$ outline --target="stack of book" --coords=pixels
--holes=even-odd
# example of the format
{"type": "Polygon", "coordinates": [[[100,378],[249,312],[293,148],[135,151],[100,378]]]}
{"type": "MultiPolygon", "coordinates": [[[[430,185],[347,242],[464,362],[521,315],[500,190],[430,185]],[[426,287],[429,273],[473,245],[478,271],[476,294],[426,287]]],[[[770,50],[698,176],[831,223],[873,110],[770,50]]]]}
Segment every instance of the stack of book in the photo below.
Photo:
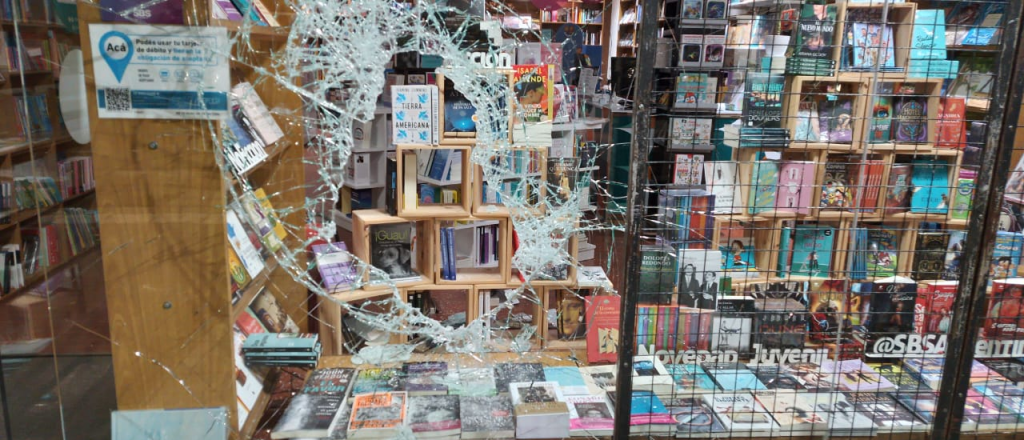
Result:
{"type": "Polygon", "coordinates": [[[317,268],[321,278],[321,283],[325,292],[331,294],[341,293],[350,290],[353,283],[357,281],[358,277],[352,261],[352,256],[347,250],[345,242],[335,242],[337,243],[312,245],[312,250],[315,256],[317,268]]]}
{"type": "Polygon", "coordinates": [[[246,364],[251,366],[296,367],[315,367],[321,353],[321,345],[316,334],[272,333],[258,333],[249,335],[242,346],[242,351],[246,364]]]}

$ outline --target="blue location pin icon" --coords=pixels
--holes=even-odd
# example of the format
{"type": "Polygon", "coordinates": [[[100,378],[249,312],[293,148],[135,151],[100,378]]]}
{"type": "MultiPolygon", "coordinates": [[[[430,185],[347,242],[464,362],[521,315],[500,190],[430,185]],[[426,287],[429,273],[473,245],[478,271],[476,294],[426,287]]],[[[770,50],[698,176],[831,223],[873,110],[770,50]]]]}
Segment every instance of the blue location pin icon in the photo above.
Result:
{"type": "Polygon", "coordinates": [[[115,31],[111,31],[106,33],[100,38],[99,47],[101,55],[108,65],[119,83],[120,83],[134,53],[134,48],[130,38],[122,32],[115,31]]]}

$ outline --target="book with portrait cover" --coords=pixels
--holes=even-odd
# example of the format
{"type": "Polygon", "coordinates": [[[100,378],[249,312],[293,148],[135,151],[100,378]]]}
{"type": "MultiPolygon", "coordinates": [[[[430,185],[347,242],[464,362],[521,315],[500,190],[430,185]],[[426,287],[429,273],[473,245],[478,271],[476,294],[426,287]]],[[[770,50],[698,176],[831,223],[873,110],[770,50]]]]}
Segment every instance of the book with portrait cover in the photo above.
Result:
{"type": "Polygon", "coordinates": [[[552,141],[551,130],[554,117],[554,88],[549,65],[545,64],[538,65],[514,65],[512,83],[515,101],[512,129],[512,137],[515,145],[535,146],[550,146],[552,141]]]}
{"type": "Polygon", "coordinates": [[[565,400],[569,409],[569,420],[570,436],[584,436],[588,437],[601,436],[611,436],[614,427],[613,408],[603,393],[599,395],[577,396],[567,396],[565,400]]]}
{"type": "Polygon", "coordinates": [[[792,53],[792,57],[818,60],[830,59],[832,55],[837,9],[836,5],[820,5],[804,4],[801,8],[795,42],[795,48],[792,53]]]}
{"type": "Polygon", "coordinates": [[[371,263],[374,267],[383,271],[394,281],[419,279],[420,275],[414,270],[415,264],[415,254],[416,228],[414,223],[400,223],[396,224],[379,224],[370,226],[371,263]]]}
{"type": "Polygon", "coordinates": [[[1001,339],[1012,340],[1021,339],[1024,334],[1024,323],[1019,319],[1024,295],[1024,278],[1010,278],[1008,279],[996,279],[992,281],[992,290],[989,300],[989,306],[983,326],[983,335],[989,339],[1001,339]]]}
{"type": "Polygon", "coordinates": [[[878,339],[912,332],[914,324],[914,307],[916,302],[917,284],[914,280],[904,277],[890,277],[875,281],[872,285],[869,320],[866,326],[868,330],[868,341],[872,343],[878,339]]]}
{"type": "Polygon", "coordinates": [[[459,396],[449,395],[433,395],[431,396],[410,396],[408,404],[408,418],[407,423],[409,427],[417,437],[440,437],[459,434],[461,432],[460,405],[459,396]]]}
{"type": "Polygon", "coordinates": [[[760,128],[782,128],[782,100],[785,77],[781,75],[771,75],[763,73],[751,73],[747,75],[743,114],[744,118],[744,126],[760,128]]]}
{"type": "Polygon", "coordinates": [[[834,101],[820,101],[819,106],[820,136],[820,142],[841,143],[851,143],[853,140],[853,126],[854,122],[853,111],[853,98],[848,98],[840,97],[834,101]]]}
{"type": "Polygon", "coordinates": [[[271,433],[271,439],[282,439],[300,437],[325,437],[336,413],[344,403],[353,379],[354,370],[347,368],[316,369],[311,373],[304,386],[302,392],[293,397],[284,413],[271,433]]]}
{"type": "Polygon", "coordinates": [[[890,172],[886,186],[885,195],[885,213],[897,213],[909,210],[909,200],[912,192],[911,179],[911,165],[907,164],[893,164],[890,168],[890,172]]]}
{"type": "Polygon", "coordinates": [[[384,392],[353,395],[353,402],[352,413],[349,425],[348,438],[366,437],[381,438],[390,438],[397,434],[399,427],[407,423],[407,396],[405,392],[384,392]]]}
{"type": "Polygon", "coordinates": [[[666,408],[677,422],[676,433],[678,437],[700,437],[728,432],[706,402],[700,396],[696,397],[684,397],[674,398],[666,401],[666,408]]]}

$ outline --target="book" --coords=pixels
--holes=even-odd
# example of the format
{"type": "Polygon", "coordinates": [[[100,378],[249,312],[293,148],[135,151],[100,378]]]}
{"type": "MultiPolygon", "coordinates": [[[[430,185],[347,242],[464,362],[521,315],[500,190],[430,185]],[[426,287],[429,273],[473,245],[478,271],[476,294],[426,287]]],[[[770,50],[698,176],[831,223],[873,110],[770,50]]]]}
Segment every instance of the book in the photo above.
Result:
{"type": "Polygon", "coordinates": [[[1011,278],[1015,278],[1018,273],[1017,269],[1020,263],[1021,250],[1024,245],[1024,234],[1017,232],[997,231],[993,253],[991,266],[989,272],[989,277],[994,280],[1011,278]]]}
{"type": "Polygon", "coordinates": [[[584,298],[586,303],[585,322],[588,330],[586,338],[587,344],[587,358],[589,362],[613,362],[617,361],[619,333],[620,302],[614,298],[606,296],[588,296],[584,298]]]}
{"type": "Polygon", "coordinates": [[[675,395],[680,396],[710,393],[721,391],[721,389],[707,373],[699,365],[687,364],[666,364],[665,369],[675,382],[675,395]]]}
{"type": "Polygon", "coordinates": [[[823,431],[827,431],[829,427],[829,413],[827,409],[830,402],[831,394],[817,393],[792,393],[768,391],[754,392],[755,398],[772,416],[778,425],[778,431],[783,435],[788,434],[823,431]]]}
{"type": "Polygon", "coordinates": [[[314,350],[319,343],[316,334],[273,333],[261,333],[255,334],[250,333],[241,348],[242,353],[255,352],[287,352],[310,351],[314,350]]]}
{"type": "Polygon", "coordinates": [[[574,366],[569,367],[543,367],[545,381],[557,383],[562,394],[568,396],[585,395],[590,394],[589,389],[579,368],[574,366]]]}
{"type": "Polygon", "coordinates": [[[740,184],[738,180],[738,163],[729,161],[708,161],[704,163],[706,184],[707,190],[715,197],[715,206],[712,212],[717,214],[720,213],[735,213],[739,211],[740,195],[740,184]]]}
{"type": "Polygon", "coordinates": [[[728,432],[708,404],[701,397],[683,397],[671,399],[665,402],[668,411],[678,423],[675,430],[677,437],[700,437],[728,432]]]}
{"type": "Polygon", "coordinates": [[[402,391],[362,394],[353,394],[352,412],[347,435],[348,439],[373,438],[388,438],[397,434],[398,428],[407,423],[407,395],[402,391]]]}
{"type": "Polygon", "coordinates": [[[831,262],[834,243],[835,229],[829,226],[798,224],[793,231],[793,243],[791,275],[804,276],[822,278],[827,278],[831,270],[831,262]]]}
{"type": "Polygon", "coordinates": [[[909,58],[915,60],[929,60],[936,59],[943,60],[947,58],[945,33],[946,29],[945,25],[946,19],[944,9],[921,9],[915,11],[914,23],[911,40],[910,53],[909,58]]]}
{"type": "Polygon", "coordinates": [[[370,225],[371,264],[376,268],[382,271],[394,281],[414,280],[421,277],[414,269],[414,260],[416,240],[416,228],[414,223],[400,223],[396,224],[386,224],[370,225]]]}
{"type": "Polygon", "coordinates": [[[675,385],[673,377],[669,375],[663,364],[657,356],[649,355],[645,356],[634,356],[632,365],[633,367],[633,384],[634,390],[643,390],[650,391],[660,396],[671,396],[675,389],[675,385]]]}
{"type": "Polygon", "coordinates": [[[543,365],[539,363],[499,363],[495,365],[495,382],[499,393],[503,394],[509,392],[509,384],[519,382],[540,382],[544,381],[543,365]]]}
{"type": "Polygon", "coordinates": [[[949,334],[954,301],[956,294],[958,282],[954,281],[929,281],[924,283],[918,288],[915,310],[914,332],[920,334],[949,334]]]}
{"type": "Polygon", "coordinates": [[[410,396],[408,402],[408,413],[407,424],[417,438],[431,438],[457,435],[461,434],[460,405],[460,397],[452,395],[433,395],[429,396],[410,396]]]}
{"type": "Polygon", "coordinates": [[[437,89],[435,85],[391,85],[392,124],[393,144],[435,144],[439,141],[434,136],[434,121],[438,112],[437,89]]]}
{"type": "MultiPolygon", "coordinates": [[[[755,375],[769,392],[764,395],[770,395],[780,391],[789,391],[793,392],[806,390],[806,388],[802,382],[796,375],[792,374],[783,365],[759,365],[752,368],[755,375]]],[[[770,412],[772,408],[768,408],[770,412]]]]}
{"type": "Polygon", "coordinates": [[[745,85],[745,96],[743,112],[744,125],[748,127],[767,128],[782,128],[782,99],[785,77],[781,75],[772,75],[760,73],[749,73],[746,78],[745,85]]]}
{"type": "Polygon", "coordinates": [[[854,199],[856,195],[853,186],[859,177],[850,171],[858,161],[846,156],[837,156],[834,161],[830,159],[825,165],[819,207],[824,208],[830,208],[845,209],[855,206],[854,199]]]}
{"type": "Polygon", "coordinates": [[[447,375],[447,363],[439,361],[434,361],[430,362],[416,362],[403,364],[404,388],[409,397],[436,395],[444,395],[448,393],[448,387],[445,383],[445,378],[447,375]]]}
{"type": "Polygon", "coordinates": [[[750,316],[746,316],[730,314],[719,314],[713,318],[712,325],[711,351],[735,351],[739,353],[748,353],[751,349],[752,319],[750,316]]]}
{"type": "Polygon", "coordinates": [[[705,118],[671,118],[669,130],[669,149],[683,149],[700,148],[711,145],[712,124],[714,120],[705,118]]]}
{"type": "Polygon", "coordinates": [[[899,231],[894,227],[886,225],[880,225],[868,228],[869,252],[867,263],[868,276],[881,278],[895,276],[898,263],[900,242],[899,231]]]}
{"type": "Polygon", "coordinates": [[[969,218],[973,204],[974,192],[976,184],[976,179],[977,173],[971,170],[961,169],[958,177],[955,183],[951,205],[950,215],[951,219],[967,221],[969,218]]]}
{"type": "Polygon", "coordinates": [[[311,373],[303,387],[302,392],[294,396],[271,433],[271,439],[282,439],[300,437],[325,437],[336,413],[344,403],[353,379],[354,370],[346,368],[317,369],[311,373]]]}
{"type": "Polygon", "coordinates": [[[797,379],[807,392],[830,393],[834,391],[838,388],[837,381],[835,374],[825,371],[817,364],[805,362],[798,362],[785,365],[782,371],[789,375],[793,376],[797,379]]]}
{"type": "Polygon", "coordinates": [[[515,425],[513,417],[513,408],[511,400],[506,396],[460,396],[461,439],[511,438],[515,436],[515,425]]]}
{"type": "Polygon", "coordinates": [[[564,397],[560,392],[557,382],[531,381],[529,382],[509,382],[509,391],[516,418],[516,438],[520,439],[541,438],[564,438],[569,437],[569,409],[564,397]]]}
{"type": "Polygon", "coordinates": [[[767,433],[777,427],[776,423],[760,403],[756,401],[750,393],[723,393],[725,394],[704,395],[702,397],[723,425],[727,431],[732,433],[743,432],[767,433]]]}
{"type": "Polygon", "coordinates": [[[947,214],[949,205],[949,163],[936,159],[914,159],[912,165],[911,182],[913,186],[913,191],[910,198],[910,211],[914,213],[939,214],[947,214]]]}
{"type": "Polygon", "coordinates": [[[807,330],[807,309],[805,305],[792,298],[758,298],[754,304],[755,309],[753,335],[753,344],[759,344],[764,349],[804,348],[807,330]]]}
{"type": "Polygon", "coordinates": [[[818,105],[816,101],[809,99],[800,100],[796,116],[796,127],[792,136],[792,141],[809,142],[819,142],[821,138],[820,131],[821,127],[819,118],[818,105]]]}
{"type": "Polygon", "coordinates": [[[944,231],[936,232],[931,232],[921,231],[918,235],[913,254],[912,272],[911,275],[914,279],[919,281],[926,280],[935,280],[940,279],[944,270],[946,254],[949,238],[949,233],[944,231]]]}
{"type": "Polygon", "coordinates": [[[853,100],[850,98],[839,97],[834,101],[823,101],[819,103],[820,139],[821,142],[837,143],[851,143],[853,140],[853,100]]]}
{"type": "Polygon", "coordinates": [[[916,301],[917,284],[913,280],[903,277],[890,277],[875,281],[872,285],[870,304],[871,317],[866,326],[869,332],[868,339],[872,343],[880,338],[913,332],[914,308],[916,301]]]}
{"type": "Polygon", "coordinates": [[[199,440],[226,440],[228,436],[228,416],[226,408],[197,408],[193,409],[120,410],[114,411],[111,414],[111,440],[131,440],[151,437],[155,431],[171,437],[199,440]]]}
{"type": "Polygon", "coordinates": [[[879,90],[872,108],[872,118],[868,129],[870,138],[868,142],[877,143],[883,143],[890,142],[893,138],[891,131],[892,127],[893,108],[892,85],[887,83],[877,85],[879,90]]]}
{"type": "Polygon", "coordinates": [[[722,255],[720,251],[714,250],[680,248],[678,252],[677,283],[679,294],[678,304],[687,307],[714,310],[720,290],[719,275],[721,268],[722,255]]]}
{"type": "Polygon", "coordinates": [[[726,362],[727,363],[703,363],[701,366],[715,381],[718,386],[726,392],[749,391],[763,390],[767,388],[757,379],[756,375],[743,364],[726,362]]]}
{"type": "Polygon", "coordinates": [[[569,410],[569,435],[575,437],[611,436],[614,426],[614,410],[603,393],[599,395],[566,396],[565,401],[569,410]]]}
{"type": "Polygon", "coordinates": [[[633,391],[630,401],[630,435],[649,434],[671,434],[675,432],[676,423],[658,396],[648,391],[633,391]]]}
{"type": "Polygon", "coordinates": [[[954,281],[959,279],[962,253],[966,238],[966,231],[950,231],[947,248],[944,260],[944,267],[942,275],[942,280],[952,280],[954,281]]]}
{"type": "Polygon", "coordinates": [[[454,84],[449,78],[445,78],[444,91],[444,130],[446,136],[454,135],[457,137],[472,137],[476,132],[476,109],[466,96],[456,88],[454,84]]]}
{"type": "Polygon", "coordinates": [[[342,241],[329,244],[317,244],[312,246],[317,268],[324,291],[329,294],[342,293],[350,289],[353,282],[357,281],[359,276],[354,268],[351,254],[347,251],[347,245],[342,241]]]}
{"type": "MultiPolygon", "coordinates": [[[[980,362],[1007,381],[1018,387],[1024,386],[1024,361],[1017,359],[1008,358],[1006,359],[988,359],[980,360],[980,362]]],[[[1024,390],[1018,391],[1019,394],[1024,395],[1024,390]]],[[[974,384],[975,388],[978,388],[978,384],[974,384]]]]}
{"type": "Polygon", "coordinates": [[[697,74],[687,74],[679,74],[676,80],[675,95],[673,106],[676,109],[689,109],[712,108],[716,107],[716,99],[715,95],[717,88],[717,78],[711,76],[703,73],[697,74]]]}
{"type": "Polygon", "coordinates": [[[700,186],[703,180],[703,168],[704,156],[699,154],[676,154],[673,178],[673,185],[688,186],[700,186]]]}
{"type": "Polygon", "coordinates": [[[512,126],[512,137],[515,145],[536,146],[551,145],[551,124],[554,119],[554,88],[549,65],[545,64],[537,65],[513,65],[512,87],[515,95],[515,102],[512,126]]]}
{"type": "Polygon", "coordinates": [[[779,164],[777,191],[775,205],[776,211],[795,212],[799,214],[806,214],[810,212],[814,181],[814,171],[817,163],[808,161],[784,161],[779,164]]]}
{"type": "MultiPolygon", "coordinates": [[[[270,334],[290,333],[295,334],[299,333],[299,328],[283,308],[279,305],[274,294],[269,291],[264,291],[256,295],[249,307],[270,334]]],[[[314,348],[316,344],[308,345],[304,348],[310,349],[314,348]]],[[[291,347],[281,347],[281,351],[291,350],[291,347]]],[[[315,341],[317,338],[307,338],[315,341]]]]}
{"type": "Polygon", "coordinates": [[[675,259],[675,252],[667,246],[660,246],[649,245],[641,247],[641,257],[640,288],[639,302],[646,304],[670,304],[672,294],[675,288],[675,275],[677,263],[675,259]]]}
{"type": "Polygon", "coordinates": [[[988,310],[983,325],[982,332],[986,339],[994,339],[1017,340],[1024,334],[1024,325],[1018,317],[1021,306],[1021,299],[1024,294],[1024,279],[1020,278],[1005,278],[992,280],[992,292],[990,296],[988,310]]]}
{"type": "Polygon", "coordinates": [[[262,257],[250,239],[239,217],[234,209],[228,209],[226,212],[226,227],[229,242],[248,274],[250,279],[254,278],[260,274],[264,269],[265,265],[262,257]]]}
{"type": "Polygon", "coordinates": [[[924,392],[930,392],[929,386],[916,378],[910,372],[904,371],[901,366],[893,364],[879,364],[872,366],[880,375],[893,384],[899,393],[924,392]]]}
{"type": "Polygon", "coordinates": [[[884,203],[885,203],[885,213],[897,213],[909,210],[909,202],[912,191],[911,174],[912,167],[908,164],[894,164],[890,167],[888,180],[886,186],[884,203]]]}
{"type": "Polygon", "coordinates": [[[749,197],[748,210],[750,214],[756,214],[775,209],[777,196],[779,179],[779,163],[775,161],[762,160],[753,162],[751,181],[751,186],[749,190],[749,197]]]}
{"type": "Polygon", "coordinates": [[[901,96],[896,101],[893,116],[893,130],[894,138],[897,142],[906,143],[922,143],[927,141],[928,133],[928,122],[927,99],[915,96],[901,96]]]}
{"type": "Polygon", "coordinates": [[[232,101],[237,103],[249,124],[252,131],[260,138],[263,146],[271,146],[285,135],[258,94],[249,82],[241,82],[232,87],[231,93],[232,101]]]}
{"type": "Polygon", "coordinates": [[[839,361],[825,360],[820,367],[825,371],[835,374],[837,381],[840,390],[850,392],[880,392],[895,391],[896,387],[884,377],[861,360],[857,359],[839,361]]]}
{"type": "Polygon", "coordinates": [[[468,396],[492,396],[497,394],[493,368],[456,368],[454,369],[449,369],[445,381],[448,387],[448,391],[450,395],[468,396]]]}
{"type": "Polygon", "coordinates": [[[835,24],[837,9],[835,5],[818,5],[806,4],[801,6],[799,20],[791,56],[800,59],[822,60],[831,58],[834,45],[835,24]]]}
{"type": "Polygon", "coordinates": [[[377,393],[384,393],[396,391],[400,391],[404,389],[404,377],[401,370],[394,368],[362,368],[357,373],[352,388],[352,394],[377,393]]]}
{"type": "Polygon", "coordinates": [[[843,393],[831,393],[831,405],[827,408],[830,413],[829,422],[829,429],[834,433],[839,432],[848,435],[852,435],[858,433],[869,433],[873,431],[875,426],[872,420],[866,415],[855,410],[855,406],[846,398],[847,394],[843,393]]]}
{"type": "Polygon", "coordinates": [[[936,147],[953,148],[964,148],[966,141],[965,119],[966,115],[966,103],[964,98],[950,97],[945,97],[940,100],[939,113],[939,117],[935,124],[936,126],[936,147]]]}

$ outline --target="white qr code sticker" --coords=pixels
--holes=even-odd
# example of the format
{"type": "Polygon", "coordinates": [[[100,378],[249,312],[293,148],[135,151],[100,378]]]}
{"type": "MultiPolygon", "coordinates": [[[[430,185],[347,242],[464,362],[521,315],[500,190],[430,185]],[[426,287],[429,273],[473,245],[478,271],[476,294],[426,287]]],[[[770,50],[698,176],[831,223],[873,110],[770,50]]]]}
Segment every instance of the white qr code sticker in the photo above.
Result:
{"type": "Polygon", "coordinates": [[[104,89],[105,107],[107,111],[132,111],[131,98],[131,90],[127,88],[109,88],[104,89]]]}

